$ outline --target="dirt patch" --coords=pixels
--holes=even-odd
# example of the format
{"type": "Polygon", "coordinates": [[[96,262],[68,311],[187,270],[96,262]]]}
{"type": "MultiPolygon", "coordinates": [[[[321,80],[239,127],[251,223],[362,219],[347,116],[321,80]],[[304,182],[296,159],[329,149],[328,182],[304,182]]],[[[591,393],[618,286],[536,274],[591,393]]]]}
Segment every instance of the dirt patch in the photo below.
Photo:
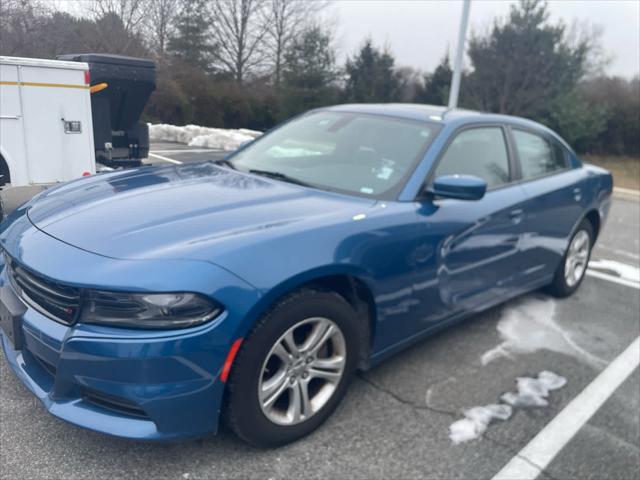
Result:
{"type": "Polygon", "coordinates": [[[633,189],[640,189],[640,157],[592,155],[585,155],[581,157],[585,162],[592,163],[607,169],[611,172],[614,178],[614,186],[619,187],[633,189]]]}

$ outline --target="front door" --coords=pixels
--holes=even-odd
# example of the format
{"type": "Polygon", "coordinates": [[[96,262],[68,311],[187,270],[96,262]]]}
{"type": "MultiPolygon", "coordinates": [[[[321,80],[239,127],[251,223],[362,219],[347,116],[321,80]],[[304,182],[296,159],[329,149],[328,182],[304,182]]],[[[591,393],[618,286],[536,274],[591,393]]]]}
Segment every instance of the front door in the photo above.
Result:
{"type": "Polygon", "coordinates": [[[438,163],[433,178],[443,175],[461,174],[478,176],[487,182],[488,190],[483,199],[472,201],[438,198],[426,199],[417,211],[423,226],[423,242],[428,252],[417,266],[417,279],[415,286],[421,305],[416,330],[424,329],[458,314],[484,308],[514,293],[521,285],[521,265],[520,245],[526,196],[521,186],[513,183],[512,164],[505,139],[505,130],[500,126],[483,126],[466,129],[456,134],[438,163]]]}

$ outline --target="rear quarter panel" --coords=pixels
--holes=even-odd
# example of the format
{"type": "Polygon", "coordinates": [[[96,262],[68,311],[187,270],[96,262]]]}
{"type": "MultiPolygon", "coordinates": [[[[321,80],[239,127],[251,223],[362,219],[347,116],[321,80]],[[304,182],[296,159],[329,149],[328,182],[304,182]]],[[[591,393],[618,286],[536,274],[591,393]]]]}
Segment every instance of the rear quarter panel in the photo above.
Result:
{"type": "Polygon", "coordinates": [[[525,251],[526,267],[532,277],[549,277],[554,274],[578,225],[592,212],[597,212],[599,221],[596,230],[600,229],[608,212],[609,199],[611,191],[611,176],[605,171],[596,171],[584,166],[580,165],[559,173],[523,183],[523,187],[529,199],[526,211],[526,231],[521,248],[525,251]]]}
{"type": "Polygon", "coordinates": [[[613,178],[610,172],[603,168],[587,163],[583,163],[583,168],[585,175],[583,182],[585,194],[588,200],[587,212],[593,210],[597,210],[600,218],[600,230],[601,230],[608,216],[611,202],[611,196],[613,192],[613,178]]]}

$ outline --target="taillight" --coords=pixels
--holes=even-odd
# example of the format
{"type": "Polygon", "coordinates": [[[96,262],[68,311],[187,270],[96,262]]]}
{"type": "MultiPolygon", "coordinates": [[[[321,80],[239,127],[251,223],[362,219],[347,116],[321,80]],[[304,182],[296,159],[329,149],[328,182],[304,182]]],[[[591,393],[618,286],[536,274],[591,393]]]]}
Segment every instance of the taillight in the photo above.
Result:
{"type": "Polygon", "coordinates": [[[82,173],[82,177],[86,177],[91,175],[91,173],[87,171],[85,171],[82,173]]]}
{"type": "Polygon", "coordinates": [[[86,85],[89,85],[90,83],[90,72],[91,71],[88,70],[84,71],[84,81],[86,85]]]}

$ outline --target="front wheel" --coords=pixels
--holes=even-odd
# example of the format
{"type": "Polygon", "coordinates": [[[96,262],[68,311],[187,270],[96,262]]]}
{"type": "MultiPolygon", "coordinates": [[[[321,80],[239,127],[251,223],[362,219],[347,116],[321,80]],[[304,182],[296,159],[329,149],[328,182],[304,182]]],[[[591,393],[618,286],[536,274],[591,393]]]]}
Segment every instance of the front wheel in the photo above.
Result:
{"type": "Polygon", "coordinates": [[[355,371],[357,352],[356,314],[350,305],[336,293],[311,290],[306,290],[289,296],[281,302],[261,320],[244,343],[235,361],[229,380],[226,401],[226,421],[237,435],[250,443],[260,446],[275,446],[290,442],[310,433],[327,419],[340,402],[355,371]]]}
{"type": "Polygon", "coordinates": [[[575,292],[580,285],[584,278],[590,257],[593,244],[594,234],[592,225],[589,221],[583,220],[576,230],[570,241],[566,252],[555,274],[554,279],[548,288],[549,292],[553,295],[559,297],[566,297],[575,292]]]}

